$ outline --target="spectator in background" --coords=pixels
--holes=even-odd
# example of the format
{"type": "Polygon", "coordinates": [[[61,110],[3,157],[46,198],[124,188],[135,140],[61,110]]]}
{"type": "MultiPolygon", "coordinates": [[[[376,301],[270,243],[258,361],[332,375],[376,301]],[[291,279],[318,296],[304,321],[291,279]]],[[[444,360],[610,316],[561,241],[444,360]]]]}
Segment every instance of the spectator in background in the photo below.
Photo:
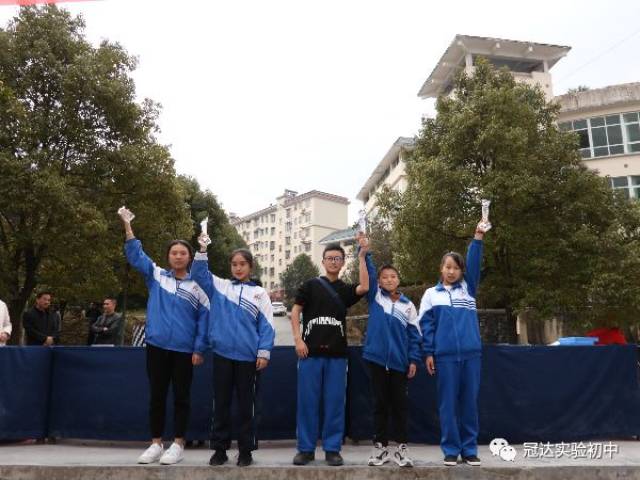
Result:
{"type": "Polygon", "coordinates": [[[119,345],[122,321],[122,315],[115,312],[117,302],[115,298],[111,297],[106,297],[103,302],[103,314],[99,316],[95,323],[90,327],[95,336],[93,345],[119,345]]]}
{"type": "Polygon", "coordinates": [[[11,335],[12,331],[12,327],[7,306],[1,299],[0,302],[0,346],[4,346],[8,341],[11,335]]]}
{"type": "Polygon", "coordinates": [[[37,294],[34,307],[27,311],[23,315],[23,324],[26,335],[26,345],[36,345],[51,346],[58,343],[61,326],[60,315],[51,308],[51,292],[44,291],[37,294]]]}
{"type": "Polygon", "coordinates": [[[91,302],[89,307],[85,313],[85,317],[87,321],[88,326],[88,330],[87,345],[92,345],[95,340],[95,334],[92,329],[93,326],[101,314],[101,312],[96,302],[91,302]]]}

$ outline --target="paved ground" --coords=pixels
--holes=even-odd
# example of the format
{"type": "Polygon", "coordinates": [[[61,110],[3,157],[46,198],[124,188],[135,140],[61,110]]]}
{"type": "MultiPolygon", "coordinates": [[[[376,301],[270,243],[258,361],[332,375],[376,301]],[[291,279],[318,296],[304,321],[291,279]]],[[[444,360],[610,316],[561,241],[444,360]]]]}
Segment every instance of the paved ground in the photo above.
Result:
{"type": "Polygon", "coordinates": [[[276,333],[275,342],[275,346],[283,346],[294,345],[293,338],[290,321],[290,312],[285,316],[274,316],[274,325],[276,333]]]}
{"type": "MultiPolygon", "coordinates": [[[[403,470],[394,464],[383,467],[366,467],[366,461],[371,450],[368,445],[345,445],[343,452],[345,467],[326,467],[320,448],[316,453],[317,460],[309,467],[292,467],[291,460],[296,448],[293,442],[262,442],[260,450],[254,452],[255,464],[248,468],[238,468],[232,463],[223,467],[207,467],[210,451],[205,448],[188,449],[183,462],[175,466],[137,466],[134,462],[146,445],[138,443],[64,441],[56,445],[24,445],[16,444],[0,446],[0,479],[63,479],[90,478],[109,479],[122,478],[135,479],[158,478],[166,479],[187,477],[191,480],[213,478],[264,479],[290,479],[313,480],[322,478],[384,480],[399,478],[489,478],[530,479],[536,478],[579,479],[640,478],[640,441],[611,441],[585,442],[583,450],[579,444],[573,450],[574,454],[579,452],[602,458],[571,458],[572,445],[562,447],[552,444],[535,452],[546,455],[564,453],[557,458],[525,458],[523,445],[514,445],[517,455],[513,463],[493,456],[486,445],[480,447],[480,455],[483,461],[483,467],[472,467],[461,464],[455,467],[443,467],[440,449],[436,446],[426,445],[411,446],[410,451],[417,468],[403,470]],[[598,451],[604,453],[608,444],[612,454],[598,455],[598,451]]],[[[529,456],[535,451],[529,446],[529,456]]],[[[232,450],[229,456],[234,457],[236,452],[232,450]]]]}

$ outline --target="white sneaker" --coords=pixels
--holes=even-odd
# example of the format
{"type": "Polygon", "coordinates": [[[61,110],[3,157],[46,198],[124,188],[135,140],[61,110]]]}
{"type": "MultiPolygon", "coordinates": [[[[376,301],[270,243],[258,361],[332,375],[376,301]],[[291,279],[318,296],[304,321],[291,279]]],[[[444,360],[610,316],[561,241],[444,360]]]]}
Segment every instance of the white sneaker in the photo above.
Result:
{"type": "Polygon", "coordinates": [[[406,444],[400,444],[394,453],[393,458],[396,463],[401,467],[413,467],[413,463],[412,459],[408,455],[408,450],[406,444]]]}
{"type": "Polygon", "coordinates": [[[147,448],[143,454],[138,457],[137,463],[142,464],[148,464],[157,462],[161,457],[163,453],[164,449],[161,444],[152,443],[150,447],[147,448]]]}
{"type": "Polygon", "coordinates": [[[387,447],[385,447],[380,443],[378,442],[374,444],[371,456],[368,460],[368,466],[381,466],[386,463],[390,461],[390,456],[387,447]]]}
{"type": "Polygon", "coordinates": [[[162,456],[160,459],[160,464],[167,465],[175,464],[179,462],[183,459],[184,455],[184,447],[174,441],[171,445],[162,456]]]}

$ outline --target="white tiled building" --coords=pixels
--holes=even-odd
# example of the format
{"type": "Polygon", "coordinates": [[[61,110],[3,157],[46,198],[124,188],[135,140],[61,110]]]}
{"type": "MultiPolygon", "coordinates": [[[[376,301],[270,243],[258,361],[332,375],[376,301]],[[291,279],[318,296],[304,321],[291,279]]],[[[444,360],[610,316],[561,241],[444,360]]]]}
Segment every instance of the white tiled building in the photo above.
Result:
{"type": "Polygon", "coordinates": [[[631,198],[640,199],[640,83],[631,83],[566,94],[555,98],[561,105],[561,112],[558,119],[560,129],[576,131],[580,138],[580,152],[586,167],[598,171],[601,175],[609,177],[613,188],[626,190],[631,198]]]}
{"type": "Polygon", "coordinates": [[[389,150],[374,170],[359,192],[356,198],[364,203],[364,208],[368,215],[371,214],[375,215],[376,200],[375,195],[384,184],[393,190],[402,192],[406,189],[407,183],[405,168],[406,157],[413,147],[413,138],[399,137],[393,144],[389,150]]]}
{"type": "Polygon", "coordinates": [[[280,275],[299,253],[307,253],[322,272],[322,251],[324,247],[319,241],[333,232],[347,228],[348,222],[348,208],[349,202],[347,198],[315,190],[302,194],[286,189],[283,194],[276,198],[276,202],[268,207],[245,216],[230,215],[230,221],[244,239],[263,269],[261,279],[264,287],[277,297],[280,289],[280,275]]]}
{"type": "MultiPolygon", "coordinates": [[[[518,81],[540,85],[548,99],[560,102],[561,109],[558,121],[561,129],[577,131],[580,137],[581,154],[587,167],[611,178],[612,188],[626,189],[631,197],[640,199],[640,82],[553,96],[553,84],[550,69],[563,57],[569,53],[571,47],[457,34],[417,94],[422,98],[431,98],[450,94],[455,76],[461,69],[472,75],[478,57],[483,57],[497,67],[507,67],[518,81]]],[[[406,154],[412,150],[412,139],[400,137],[379,163],[356,197],[363,202],[367,213],[375,213],[376,201],[375,196],[383,184],[401,191],[406,187],[405,162],[406,154]]]]}

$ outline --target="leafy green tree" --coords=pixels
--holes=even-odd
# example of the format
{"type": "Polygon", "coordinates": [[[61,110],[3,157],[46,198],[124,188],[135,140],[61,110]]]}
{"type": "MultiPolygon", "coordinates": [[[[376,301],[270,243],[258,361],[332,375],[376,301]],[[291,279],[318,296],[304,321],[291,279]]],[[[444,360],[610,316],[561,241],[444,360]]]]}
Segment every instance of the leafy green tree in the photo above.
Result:
{"type": "Polygon", "coordinates": [[[295,257],[293,261],[280,275],[280,284],[284,290],[285,298],[288,304],[292,304],[298,288],[306,281],[319,275],[319,270],[310,257],[307,254],[303,253],[295,257]]]}
{"type": "MultiPolygon", "coordinates": [[[[387,215],[379,212],[375,217],[368,219],[367,234],[370,244],[370,251],[374,262],[377,268],[386,264],[394,265],[394,241],[392,225],[387,215]]],[[[342,277],[347,282],[355,284],[359,284],[359,258],[355,249],[353,250],[353,259],[344,270],[342,277]]],[[[384,186],[379,196],[382,196],[393,194],[393,192],[384,186]]],[[[357,224],[353,225],[354,231],[358,228],[357,224]]]]}
{"type": "Polygon", "coordinates": [[[382,209],[393,216],[395,257],[406,280],[434,282],[438,277],[439,260],[449,250],[464,251],[481,216],[480,199],[492,199],[491,220],[494,227],[485,238],[485,259],[480,304],[484,306],[506,308],[509,314],[529,309],[543,316],[567,313],[582,321],[614,316],[618,323],[635,316],[640,310],[640,210],[637,202],[631,202],[613,193],[606,180],[584,166],[579,157],[576,134],[559,131],[555,123],[560,106],[548,102],[540,89],[517,82],[507,70],[495,70],[488,62],[480,61],[473,76],[459,75],[452,96],[437,99],[437,118],[425,120],[407,167],[408,189],[398,198],[380,198],[382,209]]]}
{"type": "MultiPolygon", "coordinates": [[[[196,179],[186,176],[179,176],[178,181],[181,186],[186,203],[189,207],[191,219],[193,224],[193,235],[189,239],[194,246],[198,245],[197,238],[200,233],[200,222],[208,216],[208,232],[212,242],[208,248],[209,268],[212,273],[225,278],[229,278],[231,274],[229,256],[232,251],[238,248],[246,248],[246,243],[237,231],[230,223],[226,214],[219,204],[215,195],[208,190],[202,190],[196,179]]],[[[254,270],[253,275],[259,277],[259,271],[254,270]]]]}
{"type": "Polygon", "coordinates": [[[175,174],[173,161],[167,149],[156,141],[158,105],[150,100],[136,101],[135,87],[131,74],[137,63],[120,45],[104,41],[96,48],[85,40],[83,20],[53,6],[24,8],[0,33],[0,232],[0,296],[8,301],[15,328],[14,342],[19,340],[21,313],[37,286],[46,286],[72,301],[96,297],[122,290],[144,291],[142,280],[127,269],[122,252],[123,230],[115,211],[124,203],[136,213],[135,229],[151,256],[161,262],[166,241],[172,238],[192,236],[192,225],[175,174]]]}

